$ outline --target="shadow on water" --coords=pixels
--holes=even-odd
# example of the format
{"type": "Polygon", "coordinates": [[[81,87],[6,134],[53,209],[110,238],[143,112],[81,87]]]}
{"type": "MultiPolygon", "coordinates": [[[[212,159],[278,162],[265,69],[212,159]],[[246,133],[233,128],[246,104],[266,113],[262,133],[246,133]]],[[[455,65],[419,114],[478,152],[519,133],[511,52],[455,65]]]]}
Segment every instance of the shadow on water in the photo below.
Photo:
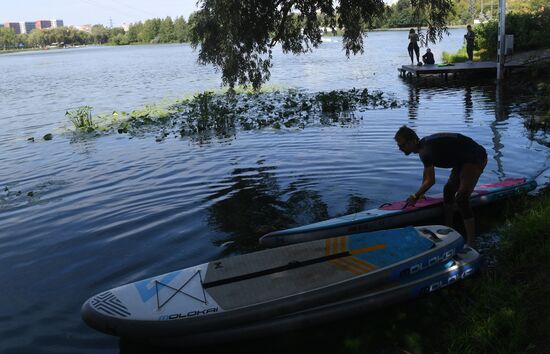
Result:
{"type": "Polygon", "coordinates": [[[224,232],[227,236],[214,242],[219,245],[226,244],[224,254],[250,252],[258,249],[258,237],[274,229],[289,227],[294,222],[287,209],[287,204],[282,199],[283,193],[280,189],[273,171],[277,168],[273,166],[261,166],[262,162],[258,162],[259,166],[246,169],[235,169],[231,176],[221,182],[229,186],[207,197],[210,202],[214,201],[213,205],[208,208],[208,223],[216,230],[224,232]]]}
{"type": "MultiPolygon", "coordinates": [[[[209,203],[215,202],[208,209],[208,222],[212,229],[223,232],[225,236],[214,241],[217,246],[224,245],[224,255],[245,253],[259,250],[258,238],[269,232],[328,219],[329,215],[327,203],[321,198],[321,193],[310,188],[305,189],[301,186],[306,185],[308,181],[301,179],[292,183],[284,189],[280,188],[275,174],[276,166],[264,166],[262,161],[258,161],[258,167],[235,169],[230,177],[220,183],[229,186],[207,197],[209,203]]],[[[345,214],[354,213],[364,209],[367,198],[351,194],[348,198],[348,205],[345,214]]]]}

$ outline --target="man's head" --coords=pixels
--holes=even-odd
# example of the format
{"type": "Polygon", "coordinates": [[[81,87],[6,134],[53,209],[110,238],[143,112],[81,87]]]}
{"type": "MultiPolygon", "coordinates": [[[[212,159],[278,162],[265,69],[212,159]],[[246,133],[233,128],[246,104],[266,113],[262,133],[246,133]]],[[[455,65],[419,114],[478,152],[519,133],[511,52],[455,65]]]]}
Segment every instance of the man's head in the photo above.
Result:
{"type": "Polygon", "coordinates": [[[395,133],[394,138],[400,150],[406,155],[408,155],[413,152],[418,152],[418,147],[419,139],[415,131],[411,129],[404,125],[395,133]]]}
{"type": "Polygon", "coordinates": [[[430,53],[431,53],[431,49],[429,48],[427,48],[427,52],[430,53]]]}
{"type": "Polygon", "coordinates": [[[471,31],[472,28],[471,25],[467,25],[467,30],[470,31],[471,31]]]}
{"type": "Polygon", "coordinates": [[[414,34],[415,32],[415,31],[412,27],[409,32],[410,34],[414,34]]]}

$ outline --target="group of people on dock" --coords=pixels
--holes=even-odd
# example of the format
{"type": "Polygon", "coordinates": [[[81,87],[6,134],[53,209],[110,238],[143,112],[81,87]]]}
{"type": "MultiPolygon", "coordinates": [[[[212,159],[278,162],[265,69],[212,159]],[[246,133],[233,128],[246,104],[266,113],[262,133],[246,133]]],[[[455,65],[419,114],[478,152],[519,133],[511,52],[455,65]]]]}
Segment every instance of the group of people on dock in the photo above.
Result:
{"type": "MultiPolygon", "coordinates": [[[[418,43],[420,39],[419,36],[412,27],[409,32],[408,40],[409,38],[408,50],[409,56],[411,60],[411,64],[414,65],[414,56],[416,56],[417,64],[418,66],[425,64],[431,65],[435,64],[434,56],[430,48],[426,48],[426,53],[422,57],[422,61],[420,61],[420,49],[418,43]]],[[[464,36],[466,43],[466,49],[469,63],[473,61],[473,52],[474,48],[475,34],[472,29],[471,25],[467,25],[467,32],[464,36]]]]}

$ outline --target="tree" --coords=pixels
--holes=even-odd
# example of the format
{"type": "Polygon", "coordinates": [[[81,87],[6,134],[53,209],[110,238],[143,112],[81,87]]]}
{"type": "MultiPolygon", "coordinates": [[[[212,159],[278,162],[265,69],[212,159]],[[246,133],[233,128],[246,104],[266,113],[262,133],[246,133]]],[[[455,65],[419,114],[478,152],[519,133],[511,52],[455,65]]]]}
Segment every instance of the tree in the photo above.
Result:
{"type": "Polygon", "coordinates": [[[33,29],[29,35],[28,38],[29,46],[34,47],[44,47],[47,45],[46,38],[44,31],[39,29],[33,29]]]}
{"type": "Polygon", "coordinates": [[[136,22],[138,23],[132,24],[129,26],[128,35],[128,42],[133,43],[141,41],[139,37],[140,34],[143,30],[143,24],[140,22],[136,22]]]}
{"type": "Polygon", "coordinates": [[[174,25],[173,21],[170,16],[169,16],[162,20],[160,25],[159,32],[160,42],[163,43],[169,43],[174,41],[175,40],[174,31],[174,25]]]}
{"type": "MultiPolygon", "coordinates": [[[[255,90],[269,79],[273,49],[275,45],[281,45],[283,52],[297,54],[311,51],[321,43],[322,27],[328,22],[329,27],[341,30],[343,34],[343,46],[347,56],[363,52],[363,25],[369,26],[376,20],[384,16],[386,7],[383,0],[341,0],[337,2],[332,0],[199,0],[200,9],[192,26],[192,45],[196,48],[200,46],[198,61],[202,64],[212,64],[221,71],[223,84],[233,87],[236,83],[244,85],[251,84],[255,90]]],[[[421,13],[425,17],[429,32],[441,38],[446,29],[446,17],[452,10],[452,0],[410,0],[417,13],[421,13]]]]}
{"type": "Polygon", "coordinates": [[[0,28],[0,46],[5,50],[10,48],[14,48],[16,45],[16,34],[14,30],[10,28],[0,28]]]}
{"type": "Polygon", "coordinates": [[[387,18],[388,27],[410,27],[415,25],[415,20],[412,6],[411,5],[410,0],[400,0],[390,7],[388,19],[387,18]]]}
{"type": "Polygon", "coordinates": [[[102,25],[93,25],[91,31],[94,43],[101,44],[107,43],[109,39],[109,29],[102,25]]]}
{"type": "Polygon", "coordinates": [[[159,30],[160,32],[161,19],[157,18],[153,19],[149,19],[144,22],[143,29],[140,33],[140,41],[148,43],[153,42],[158,40],[159,30]]]}
{"type": "Polygon", "coordinates": [[[189,37],[188,32],[188,26],[184,18],[184,17],[181,16],[176,18],[174,21],[174,32],[175,40],[180,43],[187,42],[189,37]]]}

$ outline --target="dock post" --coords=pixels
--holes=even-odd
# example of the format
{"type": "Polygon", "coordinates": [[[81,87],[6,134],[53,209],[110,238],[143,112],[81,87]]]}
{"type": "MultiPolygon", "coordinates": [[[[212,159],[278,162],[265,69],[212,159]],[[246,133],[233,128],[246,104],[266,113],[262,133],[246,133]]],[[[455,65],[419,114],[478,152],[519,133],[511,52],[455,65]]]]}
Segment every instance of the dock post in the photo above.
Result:
{"type": "Polygon", "coordinates": [[[499,20],[498,25],[499,31],[497,55],[497,81],[503,80],[504,73],[505,51],[505,30],[506,8],[506,0],[499,0],[499,20]]]}

